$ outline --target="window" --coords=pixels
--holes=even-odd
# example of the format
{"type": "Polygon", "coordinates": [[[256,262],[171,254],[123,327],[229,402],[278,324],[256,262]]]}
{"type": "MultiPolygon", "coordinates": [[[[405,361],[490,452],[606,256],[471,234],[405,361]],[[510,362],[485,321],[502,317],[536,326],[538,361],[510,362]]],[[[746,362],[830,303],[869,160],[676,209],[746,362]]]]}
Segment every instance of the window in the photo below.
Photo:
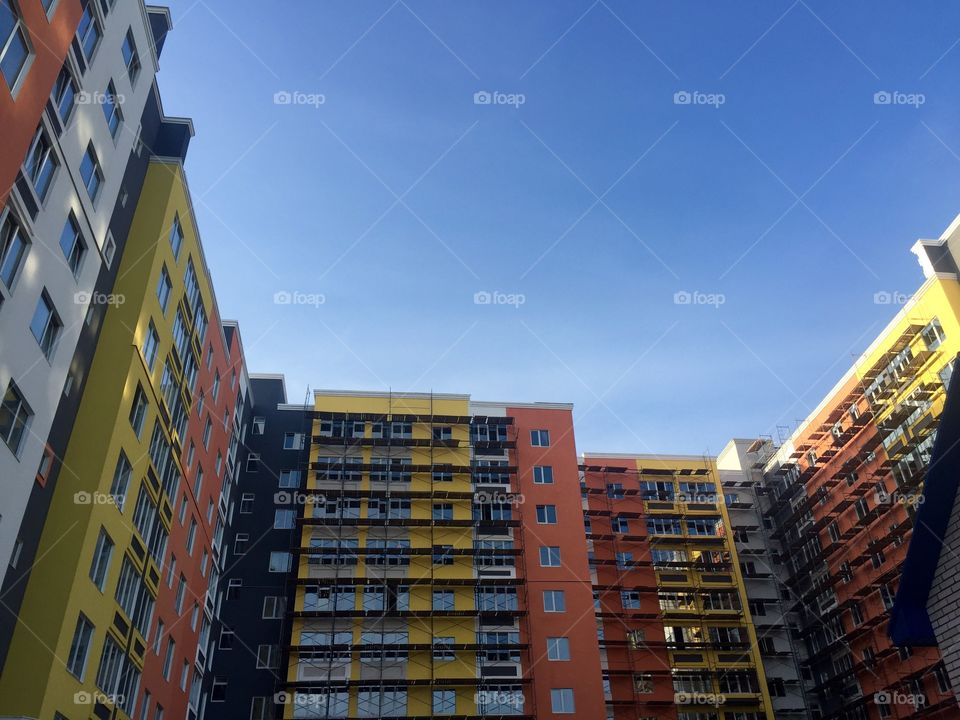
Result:
{"type": "Polygon", "coordinates": [[[432,710],[434,715],[451,715],[456,713],[456,690],[434,690],[432,693],[432,710]]]}
{"type": "MultiPolygon", "coordinates": [[[[213,381],[211,390],[211,394],[215,402],[219,400],[218,399],[221,383],[221,379],[219,371],[215,371],[215,376],[213,381]]],[[[286,442],[285,447],[286,449],[286,442]]]]}
{"type": "Polygon", "coordinates": [[[104,178],[100,164],[92,144],[89,144],[81,161],[80,168],[80,173],[89,196],[92,201],[96,201],[104,178]]]}
{"type": "Polygon", "coordinates": [[[255,497],[255,493],[243,493],[241,496],[241,500],[239,510],[240,514],[252,514],[255,497]]]}
{"type": "Polygon", "coordinates": [[[45,357],[50,358],[62,327],[62,323],[45,288],[39,297],[30,326],[31,331],[38,343],[45,357]]]}
{"type": "Polygon", "coordinates": [[[135,84],[141,68],[140,60],[135,41],[133,36],[132,29],[128,29],[121,47],[122,56],[127,70],[127,75],[130,81],[131,85],[135,84]]]}
{"type": "Polygon", "coordinates": [[[284,437],[283,446],[284,450],[297,449],[302,449],[303,445],[303,435],[300,433],[285,433],[284,437]]]}
{"type": "Polygon", "coordinates": [[[141,386],[138,382],[134,397],[129,418],[131,426],[139,439],[142,435],[144,425],[147,412],[148,402],[146,395],[141,386]]]}
{"type": "Polygon", "coordinates": [[[118,132],[122,124],[123,118],[122,112],[119,106],[119,101],[114,82],[110,81],[104,94],[102,108],[108,128],[112,137],[116,138],[118,132]]]}
{"type": "Polygon", "coordinates": [[[71,212],[68,216],[68,218],[60,237],[60,246],[68,266],[75,278],[78,276],[86,250],[85,242],[83,241],[80,229],[74,214],[71,212]]]}
{"type": "Polygon", "coordinates": [[[3,220],[3,224],[0,228],[0,279],[8,289],[12,289],[12,287],[27,251],[29,244],[25,234],[20,224],[12,213],[8,212],[3,220]]]}
{"type": "Polygon", "coordinates": [[[531,430],[531,445],[535,447],[547,447],[550,445],[549,430],[531,430]]]}
{"type": "MultiPolygon", "coordinates": [[[[249,453],[246,460],[246,472],[255,472],[258,470],[260,459],[260,455],[256,453],[249,453]]],[[[208,421],[208,427],[209,425],[209,419],[208,421]]]]}
{"type": "Polygon", "coordinates": [[[264,600],[262,616],[265,619],[280,619],[283,617],[286,601],[284,597],[280,596],[266,596],[264,600]]]}
{"type": "Polygon", "coordinates": [[[105,585],[110,562],[114,547],[114,543],[104,529],[101,528],[95,548],[89,576],[97,588],[102,592],[105,585]]]}
{"type": "Polygon", "coordinates": [[[452,503],[435,503],[433,506],[432,520],[438,521],[453,520],[453,507],[452,503]]]}
{"type": "MultiPolygon", "coordinates": [[[[208,415],[204,429],[202,441],[205,449],[209,449],[209,445],[212,432],[212,421],[208,415]]],[[[247,469],[250,470],[250,456],[248,456],[247,469]]],[[[259,454],[255,457],[259,460],[259,454]]]]}
{"type": "Polygon", "coordinates": [[[150,320],[145,338],[144,338],[142,351],[144,359],[148,368],[152,371],[154,367],[160,342],[158,333],[152,320],[150,320]]]}
{"type": "Polygon", "coordinates": [[[36,131],[27,153],[24,163],[24,168],[40,201],[44,201],[59,164],[50,141],[42,125],[36,131]]]}
{"type": "Polygon", "coordinates": [[[265,427],[265,417],[253,417],[252,426],[252,435],[263,435],[265,427]]]}
{"type": "Polygon", "coordinates": [[[279,476],[279,488],[299,488],[301,476],[299,470],[281,470],[279,476]]]}
{"type": "Polygon", "coordinates": [[[543,594],[545,612],[565,612],[565,595],[563,590],[546,590],[543,594]]]}
{"type": "Polygon", "coordinates": [[[58,115],[63,124],[66,125],[73,111],[76,102],[77,84],[67,64],[63,65],[51,93],[51,100],[54,106],[57,110],[58,115]]]}
{"type": "Polygon", "coordinates": [[[451,591],[433,591],[432,608],[435,611],[450,611],[454,610],[454,593],[451,591]]]}
{"type": "Polygon", "coordinates": [[[262,644],[258,646],[256,667],[259,669],[273,669],[279,667],[279,646],[273,645],[262,644]]]}
{"type": "Polygon", "coordinates": [[[172,281],[165,265],[164,265],[161,270],[157,291],[157,296],[161,309],[163,315],[165,315],[167,310],[172,292],[172,281]]]}
{"type": "Polygon", "coordinates": [[[270,553],[269,564],[269,572],[274,573],[284,573],[289,571],[292,565],[292,558],[291,553],[279,551],[274,551],[270,553]]]}
{"type": "Polygon", "coordinates": [[[179,578],[175,599],[175,610],[178,615],[182,614],[183,603],[185,594],[186,584],[185,576],[182,573],[179,578]]]}
{"type": "Polygon", "coordinates": [[[0,437],[15,455],[19,455],[22,439],[31,417],[32,413],[16,385],[10,380],[0,408],[0,437]]]}
{"type": "Polygon", "coordinates": [[[533,470],[534,482],[536,484],[553,484],[553,470],[552,466],[534,466],[533,470]]]}
{"type": "Polygon", "coordinates": [[[184,236],[178,213],[176,214],[172,225],[169,238],[171,247],[175,260],[179,260],[179,254],[184,240],[184,236]]]}
{"type": "Polygon", "coordinates": [[[162,673],[165,680],[170,680],[170,673],[172,666],[176,643],[173,638],[169,638],[163,664],[162,673]]]}
{"type": "Polygon", "coordinates": [[[637,591],[621,591],[621,598],[623,609],[640,609],[641,605],[640,593],[637,591]]]}
{"type": "Polygon", "coordinates": [[[556,524],[557,520],[556,505],[537,505],[536,510],[537,520],[538,524],[556,524]]]}
{"type": "Polygon", "coordinates": [[[0,0],[0,70],[9,89],[13,92],[22,76],[24,70],[32,53],[29,45],[23,23],[17,10],[11,0],[0,0]]]}
{"type": "Polygon", "coordinates": [[[455,637],[449,636],[434,636],[432,644],[433,648],[432,653],[434,662],[451,662],[456,659],[456,655],[452,647],[455,642],[455,637]]]}
{"type": "Polygon", "coordinates": [[[95,15],[92,2],[87,2],[84,7],[78,28],[76,38],[81,48],[85,60],[89,63],[99,44],[102,35],[99,22],[95,15]]]}
{"type": "Polygon", "coordinates": [[[155,655],[159,656],[161,643],[163,638],[164,630],[164,622],[158,618],[154,639],[153,647],[153,651],[155,655]]]}
{"type": "Polygon", "coordinates": [[[560,554],[560,548],[557,546],[540,546],[540,563],[541,567],[559,567],[561,563],[560,554]]]}
{"type": "Polygon", "coordinates": [[[234,555],[239,556],[243,555],[246,551],[247,545],[249,541],[249,533],[236,533],[234,540],[234,555]]]}
{"type": "Polygon", "coordinates": [[[575,712],[574,703],[574,693],[573,689],[565,688],[560,689],[551,689],[551,711],[556,714],[572,714],[575,712]]]}
{"type": "Polygon", "coordinates": [[[197,528],[197,520],[192,518],[188,534],[186,547],[188,555],[192,555],[193,549],[195,544],[197,528]]]}
{"type": "Polygon", "coordinates": [[[547,658],[551,661],[561,661],[570,660],[569,640],[565,637],[547,637],[547,658]]]}
{"type": "Polygon", "coordinates": [[[78,679],[83,680],[90,648],[94,627],[83,614],[80,614],[76,626],[66,666],[68,671],[78,679]]]}
{"type": "Polygon", "coordinates": [[[291,509],[279,509],[275,511],[274,529],[293,529],[295,523],[296,511],[291,509]]]}

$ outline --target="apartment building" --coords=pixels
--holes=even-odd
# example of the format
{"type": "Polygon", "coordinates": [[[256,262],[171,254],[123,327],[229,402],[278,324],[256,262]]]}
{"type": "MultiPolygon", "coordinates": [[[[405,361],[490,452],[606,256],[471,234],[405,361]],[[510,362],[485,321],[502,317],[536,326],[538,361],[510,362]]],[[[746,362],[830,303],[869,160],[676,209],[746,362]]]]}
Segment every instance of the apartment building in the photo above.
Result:
{"type": "Polygon", "coordinates": [[[717,467],[724,498],[738,555],[748,603],[757,637],[757,647],[762,659],[774,717],[810,718],[803,679],[804,646],[799,640],[800,622],[788,585],[789,577],[782,545],[772,537],[774,530],[772,520],[765,515],[766,495],[762,471],[767,461],[777,450],[770,439],[732,439],[718,456],[717,467]]]}
{"type": "Polygon", "coordinates": [[[213,620],[220,532],[229,510],[223,499],[232,480],[228,458],[237,455],[230,436],[238,423],[236,406],[243,403],[241,380],[243,373],[239,334],[221,327],[180,159],[153,157],[150,161],[113,291],[125,299],[107,309],[75,423],[63,461],[64,468],[46,513],[37,554],[44,560],[32,568],[0,683],[0,714],[21,717],[161,717],[167,713],[192,719],[201,713],[208,632],[213,620]]]}
{"type": "Polygon", "coordinates": [[[743,574],[715,462],[711,458],[690,456],[621,455],[584,453],[582,460],[583,505],[591,562],[608,718],[677,718],[681,720],[757,720],[774,717],[743,574]]]}
{"type": "Polygon", "coordinates": [[[158,104],[154,82],[162,39],[170,24],[165,9],[148,8],[138,1],[10,0],[0,4],[0,64],[5,81],[0,88],[0,114],[5,132],[0,163],[0,310],[0,386],[5,410],[0,451],[0,489],[5,499],[0,526],[0,579],[4,579],[8,568],[25,567],[20,526],[35,486],[45,484],[62,454],[63,437],[50,437],[62,398],[73,393],[90,358],[90,342],[84,342],[108,297],[99,278],[110,273],[125,235],[117,236],[113,227],[128,217],[124,207],[136,201],[136,187],[124,186],[132,159],[143,152],[141,119],[150,104],[158,104]],[[85,353],[78,358],[75,351],[83,344],[85,353]]]}
{"type": "Polygon", "coordinates": [[[957,700],[937,646],[895,646],[888,635],[889,621],[922,495],[922,488],[960,341],[960,285],[955,272],[945,272],[942,252],[927,252],[922,242],[915,249],[928,273],[923,284],[847,373],[765,466],[765,481],[770,491],[767,513],[777,527],[773,537],[782,543],[788,560],[790,591],[799,613],[811,680],[809,697],[816,712],[823,718],[957,717],[957,700]]]}

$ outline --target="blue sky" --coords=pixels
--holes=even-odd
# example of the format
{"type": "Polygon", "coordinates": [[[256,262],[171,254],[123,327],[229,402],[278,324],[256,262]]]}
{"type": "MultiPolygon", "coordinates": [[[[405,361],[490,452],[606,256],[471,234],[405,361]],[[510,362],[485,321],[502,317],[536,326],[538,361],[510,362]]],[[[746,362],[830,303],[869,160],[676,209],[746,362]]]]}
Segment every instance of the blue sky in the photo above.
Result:
{"type": "Polygon", "coordinates": [[[897,310],[875,302],[875,292],[912,292],[923,279],[910,247],[918,237],[937,237],[960,210],[959,6],[936,2],[782,0],[715,2],[365,0],[275,3],[270,17],[261,2],[170,0],[175,28],[164,49],[159,80],[167,114],[192,116],[197,129],[186,167],[222,314],[240,322],[251,372],[285,372],[290,401],[301,401],[308,387],[468,392],[478,399],[574,402],[581,451],[717,453],[730,437],[773,434],[802,420],[897,310]],[[492,104],[476,104],[477,92],[502,93],[492,104]],[[696,294],[705,304],[676,302],[681,292],[696,294]],[[498,293],[488,305],[474,301],[477,292],[498,293]]]}

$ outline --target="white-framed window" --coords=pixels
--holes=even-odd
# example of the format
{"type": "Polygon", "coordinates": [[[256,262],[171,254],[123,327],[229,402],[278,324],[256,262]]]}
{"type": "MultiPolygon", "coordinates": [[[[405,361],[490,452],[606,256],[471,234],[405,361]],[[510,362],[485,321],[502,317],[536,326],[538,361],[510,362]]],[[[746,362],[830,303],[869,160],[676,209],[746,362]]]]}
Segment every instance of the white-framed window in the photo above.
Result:
{"type": "Polygon", "coordinates": [[[543,590],[544,612],[565,612],[565,592],[562,590],[543,590]]]}
{"type": "Polygon", "coordinates": [[[531,445],[534,447],[546,447],[550,446],[550,439],[549,430],[540,429],[536,430],[531,430],[531,445]]]}
{"type": "Polygon", "coordinates": [[[37,341],[45,357],[49,360],[52,355],[63,324],[46,290],[43,289],[38,300],[30,325],[31,332],[37,341]]]}
{"type": "Polygon", "coordinates": [[[128,29],[121,47],[121,51],[123,59],[131,85],[135,85],[141,69],[141,63],[135,40],[133,36],[132,29],[128,29]]]}
{"type": "Polygon", "coordinates": [[[66,126],[73,112],[76,102],[76,97],[78,90],[78,86],[68,64],[64,63],[51,92],[51,100],[63,125],[66,126]]]}
{"type": "Polygon", "coordinates": [[[260,461],[260,455],[257,453],[248,453],[246,460],[246,472],[254,472],[258,470],[260,461]]]}
{"type": "Polygon", "coordinates": [[[551,696],[551,711],[555,714],[575,714],[574,691],[570,688],[555,688],[550,690],[551,696]]]}
{"type": "Polygon", "coordinates": [[[97,154],[91,142],[87,147],[80,165],[80,173],[89,196],[91,200],[95,202],[97,200],[104,178],[103,172],[97,154]]]}
{"type": "Polygon", "coordinates": [[[152,318],[149,322],[142,349],[143,356],[148,368],[153,371],[158,352],[160,339],[152,318]]]}
{"type": "Polygon", "coordinates": [[[256,669],[274,669],[279,667],[280,648],[276,645],[258,644],[256,669]]]}
{"type": "Polygon", "coordinates": [[[15,383],[11,379],[0,406],[0,437],[15,456],[19,456],[23,437],[28,427],[33,414],[15,383]]]}
{"type": "Polygon", "coordinates": [[[157,296],[161,309],[163,315],[165,315],[168,307],[172,292],[172,281],[165,265],[163,264],[158,282],[157,292],[157,296]]]}
{"type": "Polygon", "coordinates": [[[102,108],[105,118],[106,123],[112,137],[116,138],[123,122],[123,115],[120,106],[120,100],[113,81],[109,81],[103,97],[102,108]]]}
{"type": "Polygon", "coordinates": [[[553,470],[552,466],[534,466],[533,470],[534,484],[553,484],[554,481],[553,476],[553,470]]]}
{"type": "Polygon", "coordinates": [[[95,547],[89,575],[90,579],[99,590],[103,592],[105,585],[114,548],[114,543],[105,530],[101,528],[95,547]]]}
{"type": "Polygon", "coordinates": [[[283,449],[288,450],[298,450],[303,448],[303,434],[301,433],[288,432],[284,434],[283,449]]]}
{"type": "Polygon", "coordinates": [[[252,423],[252,435],[263,435],[265,426],[266,417],[258,416],[253,418],[252,423]]]}
{"type": "Polygon", "coordinates": [[[83,681],[90,650],[94,627],[86,617],[81,613],[78,618],[66,665],[67,670],[78,679],[83,681]]]}
{"type": "Polygon", "coordinates": [[[279,488],[297,488],[300,486],[301,478],[301,474],[299,470],[281,470],[279,474],[279,488]]]}
{"type": "Polygon", "coordinates": [[[265,619],[282,619],[285,610],[286,598],[282,596],[266,596],[264,600],[262,616],[265,619]]]}
{"type": "Polygon", "coordinates": [[[275,512],[274,529],[293,529],[296,518],[296,511],[291,509],[277,509],[275,512]]]}
{"type": "Polygon", "coordinates": [[[33,55],[27,32],[17,7],[13,0],[0,0],[0,72],[3,76],[9,90],[13,93],[17,88],[33,55]]]}
{"type": "Polygon", "coordinates": [[[184,236],[178,213],[176,214],[170,231],[169,239],[174,259],[178,261],[181,248],[183,244],[184,236]]]}
{"type": "Polygon", "coordinates": [[[59,165],[59,161],[53,149],[53,145],[49,138],[42,124],[37,129],[27,153],[24,162],[25,175],[30,179],[37,196],[42,203],[46,197],[59,165]]]}
{"type": "Polygon", "coordinates": [[[537,524],[557,524],[557,511],[555,505],[537,505],[536,508],[537,524]]]}
{"type": "Polygon", "coordinates": [[[95,53],[102,37],[102,31],[100,27],[100,21],[97,17],[92,2],[87,2],[84,6],[79,25],[77,30],[76,37],[84,58],[89,64],[95,53]]]}
{"type": "Polygon", "coordinates": [[[282,551],[272,551],[270,554],[268,570],[272,573],[282,573],[289,572],[292,566],[292,557],[291,553],[282,551]]]}
{"type": "Polygon", "coordinates": [[[0,226],[0,280],[11,291],[30,246],[30,242],[20,222],[12,212],[7,211],[3,218],[2,226],[0,226]]]}
{"type": "Polygon", "coordinates": [[[540,558],[540,563],[541,567],[560,567],[561,563],[561,554],[559,546],[540,546],[539,552],[540,558]]]}
{"type": "Polygon", "coordinates": [[[432,690],[432,711],[434,715],[452,715],[456,713],[456,690],[432,690]]]}
{"type": "Polygon", "coordinates": [[[563,661],[570,660],[570,654],[569,639],[566,637],[547,637],[547,658],[551,661],[563,661]]]}
{"type": "Polygon", "coordinates": [[[73,212],[71,210],[61,233],[59,243],[67,264],[75,278],[79,275],[83,260],[86,254],[86,244],[83,238],[79,225],[73,212]]]}

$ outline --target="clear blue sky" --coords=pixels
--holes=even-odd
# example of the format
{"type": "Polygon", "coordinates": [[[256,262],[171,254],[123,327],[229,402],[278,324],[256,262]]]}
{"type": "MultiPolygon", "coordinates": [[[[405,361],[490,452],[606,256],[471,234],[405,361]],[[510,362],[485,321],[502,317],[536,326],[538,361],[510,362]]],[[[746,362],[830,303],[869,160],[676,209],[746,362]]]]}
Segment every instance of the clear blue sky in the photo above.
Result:
{"type": "Polygon", "coordinates": [[[579,449],[593,451],[717,453],[729,437],[771,433],[804,417],[897,310],[874,302],[875,292],[912,292],[923,279],[909,247],[919,237],[936,237],[960,210],[960,6],[941,2],[830,1],[644,2],[573,0],[290,0],[278,3],[170,0],[175,28],[164,49],[160,82],[167,114],[192,116],[197,130],[186,165],[222,314],[240,321],[251,372],[285,372],[291,401],[301,401],[308,387],[468,392],[476,399],[575,402],[579,449]],[[474,103],[478,91],[523,94],[523,105],[474,103]],[[475,292],[523,294],[523,305],[474,303],[475,292]],[[680,291],[723,295],[721,306],[674,303],[680,291]],[[722,95],[723,104],[675,104],[675,92],[684,92],[722,95]],[[274,103],[275,92],[323,95],[321,105],[274,103]],[[323,295],[323,305],[274,303],[277,292],[323,295]],[[902,92],[892,104],[875,104],[874,94],[902,92]]]}

